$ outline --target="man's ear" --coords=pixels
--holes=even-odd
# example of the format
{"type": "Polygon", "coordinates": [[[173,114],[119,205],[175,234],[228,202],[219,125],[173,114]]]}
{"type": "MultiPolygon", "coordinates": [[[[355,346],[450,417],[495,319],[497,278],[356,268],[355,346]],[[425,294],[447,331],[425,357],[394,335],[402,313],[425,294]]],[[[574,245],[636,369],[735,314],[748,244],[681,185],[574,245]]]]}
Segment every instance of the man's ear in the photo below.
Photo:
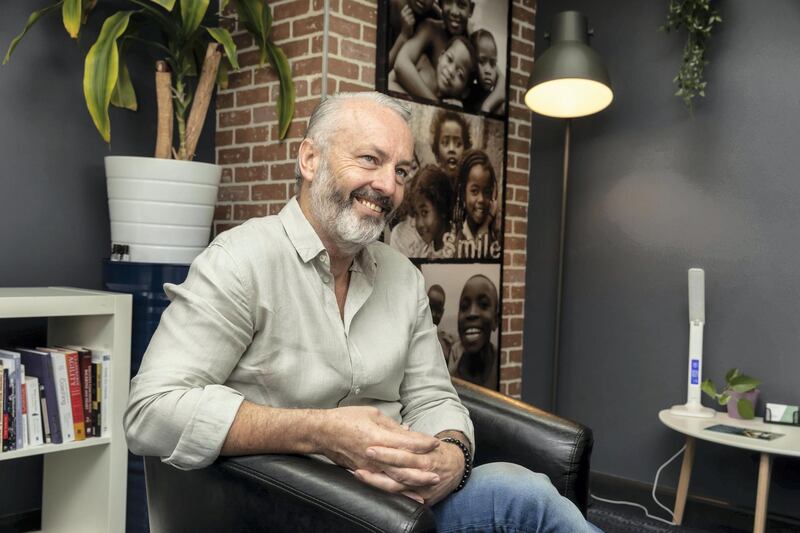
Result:
{"type": "Polygon", "coordinates": [[[312,182],[316,175],[320,160],[320,154],[318,148],[311,139],[305,137],[299,146],[297,160],[301,176],[305,182],[312,182]]]}

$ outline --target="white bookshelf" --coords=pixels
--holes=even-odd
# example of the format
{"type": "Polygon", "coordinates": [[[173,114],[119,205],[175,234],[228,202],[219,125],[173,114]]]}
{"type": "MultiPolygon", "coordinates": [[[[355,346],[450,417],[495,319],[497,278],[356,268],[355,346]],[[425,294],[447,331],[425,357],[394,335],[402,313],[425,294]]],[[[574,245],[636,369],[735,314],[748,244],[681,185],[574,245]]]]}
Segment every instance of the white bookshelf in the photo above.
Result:
{"type": "Polygon", "coordinates": [[[117,533],[125,531],[125,508],[127,473],[127,451],[122,424],[122,417],[127,401],[129,382],[132,299],[130,295],[78,289],[53,288],[0,288],[0,319],[46,317],[48,344],[72,344],[107,350],[111,355],[111,385],[108,412],[110,419],[110,435],[62,444],[51,444],[0,453],[0,469],[6,461],[34,455],[43,455],[42,531],[48,533],[117,533]]]}

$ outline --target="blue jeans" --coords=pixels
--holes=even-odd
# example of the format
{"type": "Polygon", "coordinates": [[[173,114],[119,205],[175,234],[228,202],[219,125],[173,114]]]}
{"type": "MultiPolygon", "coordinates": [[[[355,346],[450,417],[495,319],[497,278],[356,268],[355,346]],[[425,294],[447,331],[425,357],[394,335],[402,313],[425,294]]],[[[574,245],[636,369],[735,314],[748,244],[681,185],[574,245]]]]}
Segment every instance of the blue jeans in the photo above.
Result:
{"type": "Polygon", "coordinates": [[[499,531],[513,533],[593,533],[601,531],[586,521],[576,506],[569,500],[558,493],[547,476],[533,472],[523,467],[509,463],[493,463],[479,466],[474,469],[468,482],[462,490],[453,494],[433,507],[438,531],[442,533],[499,531]]]}

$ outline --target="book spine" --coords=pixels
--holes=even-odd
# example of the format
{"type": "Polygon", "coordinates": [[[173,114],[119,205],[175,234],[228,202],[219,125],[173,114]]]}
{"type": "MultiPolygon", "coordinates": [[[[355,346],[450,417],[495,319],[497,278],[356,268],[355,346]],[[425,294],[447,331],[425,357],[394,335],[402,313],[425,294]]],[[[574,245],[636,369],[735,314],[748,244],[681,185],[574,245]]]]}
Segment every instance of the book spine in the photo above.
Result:
{"type": "Polygon", "coordinates": [[[93,433],[96,437],[101,435],[100,418],[100,402],[101,398],[100,385],[101,381],[100,380],[102,368],[102,362],[92,362],[92,386],[91,390],[92,394],[92,411],[93,433]]]}
{"type": "Polygon", "coordinates": [[[51,418],[48,412],[47,401],[47,396],[44,385],[40,382],[39,387],[39,394],[42,418],[42,424],[44,443],[49,444],[54,443],[51,428],[51,418]]]}
{"type": "Polygon", "coordinates": [[[26,388],[27,418],[29,442],[30,446],[37,446],[45,443],[44,438],[42,424],[42,418],[40,410],[40,402],[39,383],[37,377],[26,376],[26,388]]]}
{"type": "Polygon", "coordinates": [[[77,352],[69,352],[65,354],[69,388],[69,396],[72,414],[75,440],[78,441],[86,439],[83,405],[83,399],[81,391],[81,378],[79,360],[77,352]]]}
{"type": "Polygon", "coordinates": [[[94,436],[92,413],[92,373],[91,352],[87,350],[79,351],[81,383],[81,390],[83,402],[84,419],[86,435],[88,437],[94,436]]]}
{"type": "Polygon", "coordinates": [[[15,447],[14,427],[12,418],[13,408],[13,399],[12,394],[13,386],[11,386],[10,372],[8,368],[3,368],[4,397],[3,412],[3,451],[12,451],[15,447]]]}
{"type": "Polygon", "coordinates": [[[27,389],[25,380],[26,378],[24,368],[21,364],[20,369],[21,378],[20,395],[21,412],[22,444],[23,448],[30,446],[27,420],[28,416],[27,395],[27,389]]]}
{"type": "Polygon", "coordinates": [[[67,370],[65,354],[61,353],[50,353],[51,358],[53,374],[57,396],[57,406],[63,442],[70,442],[75,440],[74,431],[74,426],[70,396],[69,380],[67,370]]]}
{"type": "Polygon", "coordinates": [[[109,354],[104,354],[102,362],[102,373],[101,377],[102,385],[101,390],[102,394],[101,401],[101,432],[102,436],[108,436],[110,433],[110,427],[108,413],[109,413],[110,393],[110,370],[111,362],[109,354]]]}
{"type": "Polygon", "coordinates": [[[6,390],[8,378],[8,370],[2,366],[2,362],[0,362],[0,368],[2,368],[2,372],[0,372],[0,395],[2,400],[0,403],[2,415],[2,451],[8,451],[8,399],[6,390]]]}

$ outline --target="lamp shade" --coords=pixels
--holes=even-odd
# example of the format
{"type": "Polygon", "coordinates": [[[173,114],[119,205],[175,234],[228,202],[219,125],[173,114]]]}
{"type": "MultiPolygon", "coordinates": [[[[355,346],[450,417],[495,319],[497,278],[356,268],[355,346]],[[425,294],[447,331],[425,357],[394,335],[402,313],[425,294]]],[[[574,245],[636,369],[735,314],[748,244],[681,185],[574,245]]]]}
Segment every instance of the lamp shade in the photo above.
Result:
{"type": "Polygon", "coordinates": [[[610,81],[606,68],[600,56],[588,45],[589,35],[587,17],[576,11],[566,11],[557,14],[554,19],[552,31],[551,46],[535,61],[525,97],[525,104],[535,112],[547,116],[562,118],[572,118],[594,114],[607,107],[613,99],[610,81]]]}

